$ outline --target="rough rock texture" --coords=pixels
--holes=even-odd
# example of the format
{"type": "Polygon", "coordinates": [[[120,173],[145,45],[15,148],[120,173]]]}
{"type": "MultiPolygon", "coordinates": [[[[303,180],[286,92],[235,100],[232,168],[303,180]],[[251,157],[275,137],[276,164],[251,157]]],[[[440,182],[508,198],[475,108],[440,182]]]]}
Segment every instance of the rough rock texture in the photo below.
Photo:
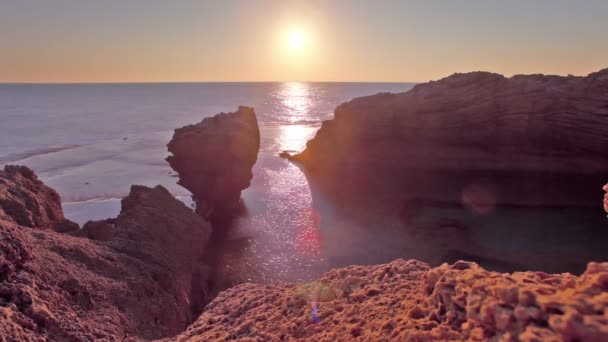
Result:
{"type": "Polygon", "coordinates": [[[569,274],[548,274],[540,272],[522,272],[507,274],[487,271],[476,264],[460,261],[452,265],[445,264],[431,269],[427,264],[412,260],[398,260],[387,264],[374,266],[353,266],[328,272],[317,281],[302,285],[281,284],[270,286],[255,284],[242,284],[220,294],[188,330],[170,341],[209,341],[222,340],[267,341],[301,340],[310,341],[464,341],[581,341],[598,342],[608,340],[608,263],[590,263],[580,278],[569,274]]]}
{"type": "Polygon", "coordinates": [[[173,154],[166,159],[170,165],[179,175],[180,179],[178,183],[190,191],[196,204],[196,212],[206,218],[221,215],[231,211],[239,204],[241,191],[249,186],[252,175],[252,168],[256,161],[260,143],[260,135],[254,108],[240,106],[236,112],[230,113],[221,113],[209,118],[205,118],[202,122],[176,129],[173,138],[168,145],[169,152],[173,154]]]}
{"type": "MultiPolygon", "coordinates": [[[[202,279],[197,262],[204,250],[210,231],[208,223],[159,186],[152,188],[133,186],[129,195],[122,202],[122,210],[117,218],[96,224],[88,223],[89,230],[70,234],[54,232],[43,225],[33,229],[17,224],[5,216],[0,218],[0,341],[116,341],[150,339],[173,335],[183,331],[192,320],[192,298],[200,296],[202,279]],[[78,235],[94,235],[97,241],[78,235]],[[105,231],[104,224],[111,227],[110,232],[105,231]]],[[[13,194],[31,195],[21,187],[30,184],[14,182],[1,189],[13,194]]],[[[41,200],[40,205],[45,208],[47,203],[41,200]]],[[[32,216],[36,213],[26,212],[32,216]]]]}
{"type": "Polygon", "coordinates": [[[353,184],[364,185],[372,179],[381,179],[377,187],[410,188],[419,198],[441,201],[461,201],[463,188],[475,181],[486,178],[499,189],[495,199],[499,204],[516,205],[570,205],[597,206],[597,191],[604,183],[608,168],[608,129],[608,68],[585,77],[532,75],[520,75],[507,78],[498,74],[483,72],[456,74],[441,80],[418,85],[406,93],[392,94],[384,93],[355,99],[336,108],[335,119],[325,121],[316,136],[296,158],[327,187],[348,183],[342,190],[357,189],[353,184]]]}
{"type": "Polygon", "coordinates": [[[56,191],[50,188],[40,181],[33,171],[24,166],[20,166],[6,165],[3,171],[0,171],[0,220],[31,228],[44,229],[50,229],[58,231],[71,231],[79,229],[78,225],[70,221],[65,218],[62,211],[60,197],[56,191]]]}

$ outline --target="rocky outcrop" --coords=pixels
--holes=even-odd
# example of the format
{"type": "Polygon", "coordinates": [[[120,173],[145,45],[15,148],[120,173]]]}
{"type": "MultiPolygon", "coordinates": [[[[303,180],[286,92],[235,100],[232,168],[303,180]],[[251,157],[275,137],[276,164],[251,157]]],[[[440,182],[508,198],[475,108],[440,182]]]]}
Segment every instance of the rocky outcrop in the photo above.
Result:
{"type": "MultiPolygon", "coordinates": [[[[47,225],[54,226],[54,221],[42,223],[34,229],[16,223],[11,216],[1,216],[0,221],[0,339],[10,341],[88,341],[147,340],[178,334],[195,318],[192,313],[196,308],[192,298],[201,298],[206,280],[198,261],[204,251],[210,232],[209,224],[160,186],[153,188],[133,186],[129,195],[122,202],[122,209],[118,218],[86,224],[86,230],[69,234],[53,232],[47,225]]],[[[29,187],[36,178],[31,172],[26,181],[5,183],[2,189],[26,203],[34,191],[29,187]]],[[[43,208],[51,205],[38,196],[39,204],[43,208]]],[[[37,213],[28,211],[26,217],[35,217],[37,213]]],[[[59,208],[56,217],[64,217],[59,208]]]]}
{"type": "Polygon", "coordinates": [[[73,231],[79,229],[78,225],[68,220],[64,217],[59,194],[39,180],[33,171],[24,166],[20,166],[6,165],[3,171],[0,171],[0,220],[13,223],[21,226],[39,229],[49,229],[57,231],[73,231]]]}
{"type": "Polygon", "coordinates": [[[580,278],[569,274],[548,274],[541,272],[520,272],[508,274],[487,271],[476,264],[461,261],[435,268],[414,260],[398,260],[388,264],[373,266],[353,266],[328,272],[317,281],[305,285],[287,284],[269,285],[253,284],[242,284],[220,294],[188,330],[170,341],[261,340],[339,341],[344,340],[387,341],[578,341],[600,342],[608,339],[608,263],[590,263],[580,278]]]}
{"type": "Polygon", "coordinates": [[[180,179],[178,183],[190,191],[196,204],[196,212],[204,217],[209,218],[230,212],[239,204],[241,191],[249,186],[252,175],[252,168],[255,163],[260,145],[260,135],[254,108],[240,106],[236,112],[230,113],[221,113],[209,118],[205,118],[202,122],[176,129],[173,137],[168,146],[169,152],[173,154],[166,159],[170,165],[179,175],[180,179]]]}
{"type": "Polygon", "coordinates": [[[396,94],[385,93],[355,99],[336,108],[334,119],[325,122],[313,140],[309,141],[305,151],[296,157],[308,170],[326,183],[365,183],[371,179],[389,176],[381,181],[387,187],[407,187],[420,193],[418,197],[432,200],[460,202],[463,188],[476,180],[486,178],[498,187],[497,203],[513,205],[572,205],[597,206],[597,193],[608,170],[608,161],[605,157],[608,150],[608,69],[582,77],[569,76],[519,75],[508,78],[498,74],[479,72],[456,74],[438,81],[417,85],[408,92],[396,94]],[[565,175],[569,183],[564,184],[565,175]]]}
{"type": "MultiPolygon", "coordinates": [[[[430,262],[472,259],[496,270],[540,269],[552,272],[581,272],[589,260],[608,260],[608,251],[592,241],[606,241],[605,219],[598,212],[598,200],[608,169],[608,68],[584,77],[567,76],[521,75],[509,77],[487,72],[456,74],[440,80],[418,85],[406,92],[395,94],[384,93],[355,99],[336,107],[334,119],[325,122],[303,152],[292,158],[302,164],[310,181],[314,200],[321,211],[328,207],[343,211],[347,217],[371,226],[370,222],[385,222],[390,216],[401,220],[411,240],[421,237],[409,250],[419,249],[422,253],[404,252],[404,256],[430,262]],[[376,217],[361,217],[375,212],[376,217]]],[[[376,223],[373,229],[380,230],[384,225],[376,223]]]]}

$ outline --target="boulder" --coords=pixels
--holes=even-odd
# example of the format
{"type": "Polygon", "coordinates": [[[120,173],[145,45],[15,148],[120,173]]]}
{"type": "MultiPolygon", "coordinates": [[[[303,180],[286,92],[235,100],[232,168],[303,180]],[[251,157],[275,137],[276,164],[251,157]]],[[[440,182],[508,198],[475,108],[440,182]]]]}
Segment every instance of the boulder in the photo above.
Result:
{"type": "Polygon", "coordinates": [[[221,113],[205,119],[199,123],[176,129],[173,137],[168,146],[168,151],[173,154],[166,159],[179,176],[178,183],[190,191],[196,206],[196,212],[206,218],[221,216],[234,210],[239,204],[241,191],[249,186],[252,175],[252,168],[256,161],[260,143],[260,135],[255,112],[253,108],[240,106],[236,112],[228,113],[221,113]]]}
{"type": "MultiPolygon", "coordinates": [[[[58,233],[50,229],[33,229],[15,222],[14,216],[4,215],[0,217],[0,339],[10,341],[115,341],[119,340],[134,341],[154,339],[174,335],[184,330],[195,317],[193,313],[200,309],[193,298],[201,298],[207,279],[202,279],[200,260],[210,234],[210,225],[160,186],[153,188],[133,186],[129,195],[123,200],[121,214],[113,219],[86,223],[84,232],[73,234],[58,233]]],[[[42,193],[55,193],[35,179],[33,172],[27,177],[20,172],[19,181],[3,182],[2,190],[18,203],[29,203],[31,197],[40,200],[42,193]],[[31,190],[34,183],[36,191],[31,190]]],[[[24,217],[38,217],[38,206],[26,205],[24,217]]],[[[64,217],[58,206],[55,217],[64,217]]],[[[33,219],[24,222],[40,222],[33,219]]]]}

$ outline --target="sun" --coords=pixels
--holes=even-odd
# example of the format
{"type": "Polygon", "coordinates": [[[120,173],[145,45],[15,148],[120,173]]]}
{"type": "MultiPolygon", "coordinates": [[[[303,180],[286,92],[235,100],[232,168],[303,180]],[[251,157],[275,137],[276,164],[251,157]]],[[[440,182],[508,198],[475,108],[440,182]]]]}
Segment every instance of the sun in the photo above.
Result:
{"type": "Polygon", "coordinates": [[[292,53],[301,54],[307,51],[309,47],[310,43],[310,35],[308,31],[303,28],[297,27],[299,28],[292,28],[288,29],[285,33],[285,47],[288,52],[292,53]]]}

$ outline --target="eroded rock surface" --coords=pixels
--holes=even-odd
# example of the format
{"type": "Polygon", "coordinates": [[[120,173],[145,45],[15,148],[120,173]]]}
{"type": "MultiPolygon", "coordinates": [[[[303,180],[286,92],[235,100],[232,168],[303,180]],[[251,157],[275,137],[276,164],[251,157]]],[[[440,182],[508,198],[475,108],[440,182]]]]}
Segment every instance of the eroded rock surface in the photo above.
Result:
{"type": "Polygon", "coordinates": [[[35,173],[27,167],[23,166],[6,165],[3,171],[0,171],[0,220],[31,228],[44,229],[51,229],[57,231],[71,231],[79,229],[78,225],[68,220],[64,217],[59,194],[39,180],[35,173]]]}
{"type": "Polygon", "coordinates": [[[196,204],[196,212],[206,218],[221,215],[231,211],[239,204],[241,191],[249,186],[252,175],[252,168],[256,161],[260,143],[260,135],[254,108],[240,106],[236,112],[228,113],[221,113],[209,118],[205,118],[202,122],[176,129],[173,138],[168,145],[169,152],[173,154],[166,159],[170,165],[179,175],[180,179],[178,183],[190,191],[196,204]]]}
{"type": "Polygon", "coordinates": [[[328,272],[317,281],[305,285],[285,284],[273,285],[243,284],[222,292],[188,330],[170,341],[204,341],[227,340],[275,341],[288,340],[317,341],[448,341],[589,341],[599,342],[608,340],[608,263],[589,263],[585,272],[579,277],[569,274],[548,274],[541,272],[519,272],[508,274],[487,271],[476,264],[462,261],[433,268],[424,263],[412,260],[398,260],[387,264],[372,266],[353,266],[328,272]]]}
{"type": "MultiPolygon", "coordinates": [[[[11,216],[0,216],[0,339],[4,341],[99,341],[145,340],[178,334],[194,319],[192,298],[199,296],[205,282],[199,270],[198,260],[204,251],[210,232],[209,224],[160,186],[153,188],[133,186],[129,195],[123,200],[121,214],[116,219],[86,224],[91,229],[71,234],[59,233],[52,230],[55,221],[38,222],[35,230],[16,223],[11,216]],[[92,235],[97,241],[81,236],[92,235]]],[[[30,186],[35,178],[32,172],[26,179],[3,184],[2,190],[26,202],[32,193],[30,186]]],[[[28,211],[26,217],[37,217],[38,213],[28,211]]],[[[37,204],[44,208],[48,204],[41,199],[37,204]]],[[[64,217],[57,207],[56,217],[64,217]]]]}

